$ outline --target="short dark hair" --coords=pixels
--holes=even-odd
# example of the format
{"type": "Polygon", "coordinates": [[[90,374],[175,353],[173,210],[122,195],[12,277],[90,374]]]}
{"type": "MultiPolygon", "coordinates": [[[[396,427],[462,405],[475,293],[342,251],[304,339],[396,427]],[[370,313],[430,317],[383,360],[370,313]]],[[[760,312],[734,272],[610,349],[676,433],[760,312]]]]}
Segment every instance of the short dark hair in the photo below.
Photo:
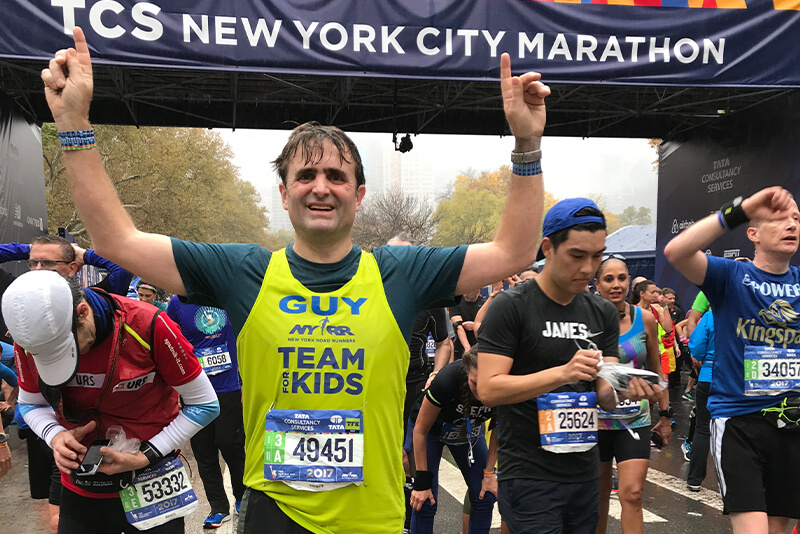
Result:
{"type": "Polygon", "coordinates": [[[64,238],[56,235],[41,235],[32,240],[31,245],[59,245],[63,261],[72,262],[76,259],[75,251],[71,243],[64,238]]]}
{"type": "MultiPolygon", "coordinates": [[[[578,231],[587,231],[593,233],[607,228],[605,223],[593,223],[581,223],[558,231],[546,236],[550,241],[556,251],[559,246],[567,240],[571,230],[578,231]]],[[[602,211],[592,206],[586,206],[575,213],[574,217],[594,216],[601,217],[605,220],[602,211]]]]}
{"type": "Polygon", "coordinates": [[[666,287],[668,288],[662,288],[662,295],[672,294],[675,295],[676,293],[674,289],[666,287]]]}
{"type": "Polygon", "coordinates": [[[315,121],[311,121],[296,127],[292,132],[280,155],[272,162],[274,170],[278,173],[284,185],[287,183],[289,163],[299,149],[306,164],[319,162],[323,155],[325,140],[330,141],[338,151],[341,161],[352,163],[354,167],[357,187],[365,184],[365,177],[360,154],[355,144],[347,134],[335,126],[325,126],[315,121]]]}

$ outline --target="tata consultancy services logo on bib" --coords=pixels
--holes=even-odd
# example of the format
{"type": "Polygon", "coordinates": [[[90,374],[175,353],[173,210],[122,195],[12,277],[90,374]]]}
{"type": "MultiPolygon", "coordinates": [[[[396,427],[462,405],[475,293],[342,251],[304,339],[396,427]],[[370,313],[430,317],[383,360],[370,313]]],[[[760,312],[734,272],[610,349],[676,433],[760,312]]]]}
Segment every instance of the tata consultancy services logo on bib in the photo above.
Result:
{"type": "Polygon", "coordinates": [[[227,318],[225,312],[217,308],[204,306],[199,308],[195,315],[195,325],[199,331],[206,335],[216,334],[224,328],[227,322],[227,318]]]}

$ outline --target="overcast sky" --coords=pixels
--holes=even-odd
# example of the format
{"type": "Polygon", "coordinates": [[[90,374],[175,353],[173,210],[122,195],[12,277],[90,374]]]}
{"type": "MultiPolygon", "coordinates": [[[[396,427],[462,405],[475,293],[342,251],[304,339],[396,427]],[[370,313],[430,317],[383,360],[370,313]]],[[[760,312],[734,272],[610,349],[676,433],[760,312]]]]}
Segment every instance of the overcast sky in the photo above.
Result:
{"type": "MultiPolygon", "coordinates": [[[[619,212],[630,204],[650,208],[655,221],[657,186],[657,176],[652,164],[658,156],[645,139],[631,139],[546,137],[542,142],[545,188],[558,198],[596,194],[604,194],[610,210],[619,212]]],[[[412,137],[415,151],[423,152],[434,169],[438,186],[441,190],[461,172],[471,168],[478,171],[494,170],[510,162],[510,155],[514,142],[512,137],[449,135],[422,135],[412,137]]],[[[272,185],[277,183],[277,176],[272,172],[270,163],[279,153],[289,135],[289,131],[239,129],[235,131],[217,130],[234,151],[234,162],[240,169],[242,178],[249,180],[261,194],[263,203],[269,207],[272,185]]],[[[387,133],[376,134],[355,132],[350,134],[361,150],[377,141],[391,148],[392,136],[387,133]]],[[[369,194],[369,176],[367,176],[367,194],[369,194]]]]}

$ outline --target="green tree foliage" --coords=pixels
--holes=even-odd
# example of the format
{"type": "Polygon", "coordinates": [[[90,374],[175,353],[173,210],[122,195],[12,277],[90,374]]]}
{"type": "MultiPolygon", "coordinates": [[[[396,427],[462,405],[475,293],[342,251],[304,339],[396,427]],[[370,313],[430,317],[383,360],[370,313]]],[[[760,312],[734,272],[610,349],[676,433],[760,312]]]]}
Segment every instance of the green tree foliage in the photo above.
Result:
{"type": "MultiPolygon", "coordinates": [[[[433,240],[433,245],[444,246],[452,246],[460,244],[470,244],[491,241],[496,233],[505,204],[511,177],[511,166],[504,165],[498,171],[477,173],[470,171],[460,174],[454,182],[452,195],[441,200],[436,211],[438,225],[433,240]]],[[[551,194],[545,191],[544,208],[546,212],[558,200],[551,194]]]]}
{"type": "MultiPolygon", "coordinates": [[[[268,246],[274,241],[267,232],[268,224],[266,209],[259,205],[260,196],[250,183],[239,178],[238,169],[231,161],[232,151],[217,134],[203,129],[145,128],[95,125],[99,151],[105,168],[123,203],[139,229],[196,241],[213,242],[253,242],[268,246]]],[[[84,245],[88,245],[88,236],[74,208],[69,192],[66,173],[54,124],[44,124],[42,130],[42,136],[49,223],[51,230],[63,226],[84,245]]]]}
{"type": "Polygon", "coordinates": [[[619,221],[622,226],[652,224],[651,210],[649,208],[641,207],[637,208],[632,205],[627,206],[619,216],[619,221]]]}

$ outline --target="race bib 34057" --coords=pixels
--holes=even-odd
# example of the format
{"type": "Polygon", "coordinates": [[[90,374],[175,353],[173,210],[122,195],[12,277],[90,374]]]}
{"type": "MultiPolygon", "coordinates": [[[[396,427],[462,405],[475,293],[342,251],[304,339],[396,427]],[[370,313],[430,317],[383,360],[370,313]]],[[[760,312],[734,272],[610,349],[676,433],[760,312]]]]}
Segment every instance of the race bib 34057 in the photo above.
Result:
{"type": "Polygon", "coordinates": [[[793,349],[787,349],[762,346],[746,346],[744,357],[744,395],[755,396],[774,395],[789,391],[800,391],[800,351],[793,349]]]}

